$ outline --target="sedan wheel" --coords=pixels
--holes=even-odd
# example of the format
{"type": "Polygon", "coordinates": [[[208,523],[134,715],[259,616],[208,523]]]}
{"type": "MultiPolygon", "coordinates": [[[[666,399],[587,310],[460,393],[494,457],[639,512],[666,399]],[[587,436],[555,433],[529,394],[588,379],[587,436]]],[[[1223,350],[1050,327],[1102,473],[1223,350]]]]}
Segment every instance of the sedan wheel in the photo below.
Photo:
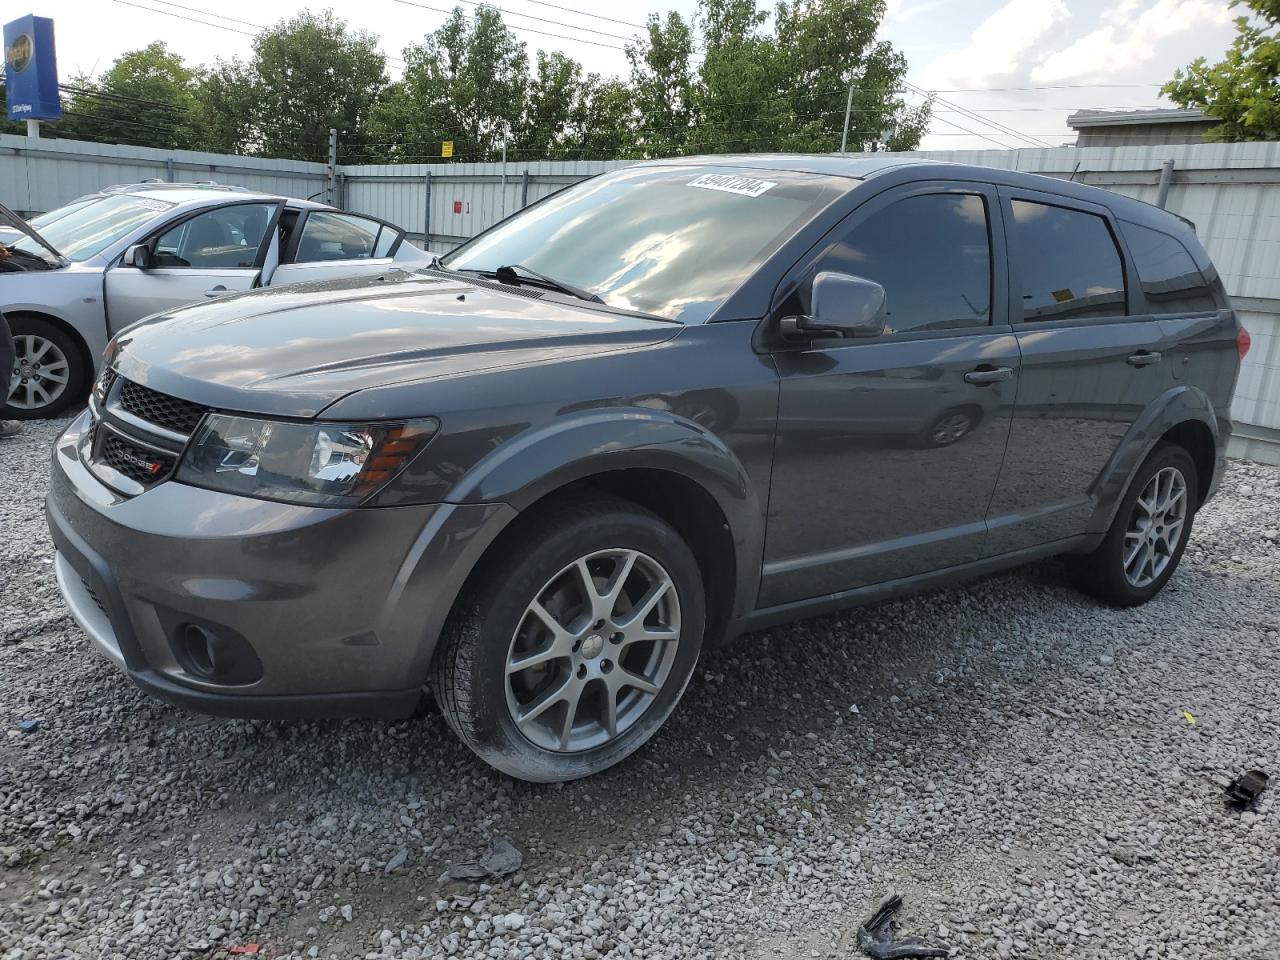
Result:
{"type": "Polygon", "coordinates": [[[9,406],[19,410],[32,411],[51,406],[63,395],[68,386],[70,374],[70,361],[60,347],[50,339],[34,334],[14,336],[15,361],[8,402],[9,406]]]}

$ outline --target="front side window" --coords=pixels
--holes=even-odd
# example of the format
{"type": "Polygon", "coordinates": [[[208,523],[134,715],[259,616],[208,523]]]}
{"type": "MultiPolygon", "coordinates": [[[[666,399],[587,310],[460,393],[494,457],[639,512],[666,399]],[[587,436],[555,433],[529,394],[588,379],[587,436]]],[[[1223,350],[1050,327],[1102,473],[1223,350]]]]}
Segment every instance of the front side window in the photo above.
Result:
{"type": "Polygon", "coordinates": [[[1098,215],[1025,200],[1013,200],[1012,205],[1014,223],[1009,245],[1017,264],[1021,289],[1023,320],[1027,322],[1120,316],[1126,313],[1124,273],[1121,256],[1106,221],[1098,215]]]}
{"type": "Polygon", "coordinates": [[[692,166],[684,167],[634,167],[598,177],[569,188],[525,210],[474,239],[443,259],[448,270],[491,272],[502,266],[523,266],[593,293],[610,305],[688,323],[703,323],[787,238],[825,206],[852,188],[856,181],[777,170],[692,166]]]}
{"type": "Polygon", "coordinates": [[[312,212],[306,217],[293,262],[304,263],[353,259],[367,259],[377,256],[386,256],[385,252],[380,252],[379,233],[387,233],[393,240],[394,232],[383,228],[379,222],[347,214],[324,212],[312,212]]]}
{"type": "Polygon", "coordinates": [[[193,216],[160,235],[156,240],[153,259],[153,266],[204,269],[251,268],[255,265],[258,252],[274,209],[273,204],[249,203],[222,207],[193,216]]]}
{"type": "Polygon", "coordinates": [[[1120,221],[1120,228],[1128,245],[1148,304],[1155,313],[1188,313],[1216,310],[1216,303],[1211,288],[1184,245],[1173,236],[1126,221],[1120,221]]]}
{"type": "MultiPolygon", "coordinates": [[[[172,203],[152,198],[127,195],[114,195],[84,203],[75,200],[71,205],[77,208],[69,212],[61,208],[44,215],[38,228],[41,235],[69,261],[83,261],[101,252],[114,243],[173,207],[172,203]]],[[[32,238],[25,236],[13,245],[15,249],[43,257],[47,255],[45,248],[32,238]]]]}
{"type": "Polygon", "coordinates": [[[949,193],[908,197],[879,210],[853,228],[847,236],[824,253],[814,271],[838,271],[871,280],[884,287],[886,294],[886,333],[956,329],[990,324],[991,313],[992,261],[986,201],[979,195],[949,193]]]}

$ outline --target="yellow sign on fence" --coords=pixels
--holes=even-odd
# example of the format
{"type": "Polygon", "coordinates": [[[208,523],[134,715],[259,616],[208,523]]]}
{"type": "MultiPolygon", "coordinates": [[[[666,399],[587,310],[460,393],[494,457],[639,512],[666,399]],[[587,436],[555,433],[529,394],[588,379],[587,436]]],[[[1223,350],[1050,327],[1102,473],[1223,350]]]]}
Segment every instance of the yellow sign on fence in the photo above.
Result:
{"type": "Polygon", "coordinates": [[[454,141],[450,140],[447,140],[442,142],[441,156],[445,158],[449,158],[453,156],[454,141]]]}

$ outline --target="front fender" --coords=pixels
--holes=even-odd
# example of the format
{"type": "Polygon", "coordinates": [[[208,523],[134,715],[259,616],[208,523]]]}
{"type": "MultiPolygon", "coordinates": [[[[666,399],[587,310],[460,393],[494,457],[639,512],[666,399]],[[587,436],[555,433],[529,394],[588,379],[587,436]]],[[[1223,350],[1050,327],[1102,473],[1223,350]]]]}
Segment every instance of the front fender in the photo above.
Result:
{"type": "Polygon", "coordinates": [[[1181,384],[1166,391],[1149,404],[1131,426],[1095,482],[1092,493],[1096,506],[1087,529],[1089,533],[1104,533],[1110,526],[1136,472],[1163,436],[1174,427],[1189,421],[1199,422],[1209,429],[1219,460],[1226,445],[1225,427],[1220,423],[1212,403],[1204,391],[1193,385],[1181,384]]]}
{"type": "Polygon", "coordinates": [[[736,606],[754,600],[763,546],[764,512],[742,463],[718,436],[694,422],[663,411],[634,407],[590,410],[517,435],[482,457],[450,490],[444,499],[457,504],[506,503],[523,512],[543,497],[577,481],[615,471],[641,468],[670,472],[696,483],[714,499],[724,516],[736,551],[736,606]]]}

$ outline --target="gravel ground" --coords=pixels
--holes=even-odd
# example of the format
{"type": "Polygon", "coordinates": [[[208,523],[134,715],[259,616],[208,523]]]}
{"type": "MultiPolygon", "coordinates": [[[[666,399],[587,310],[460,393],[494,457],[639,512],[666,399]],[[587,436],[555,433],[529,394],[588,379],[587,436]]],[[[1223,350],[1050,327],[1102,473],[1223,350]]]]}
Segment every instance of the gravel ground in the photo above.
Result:
{"type": "Polygon", "coordinates": [[[61,423],[42,423],[0,452],[0,958],[206,958],[255,942],[267,958],[612,957],[855,958],[857,925],[890,889],[904,894],[903,928],[952,947],[954,957],[1087,958],[1280,958],[1280,790],[1275,783],[1250,812],[1229,811],[1220,798],[1226,779],[1253,766],[1280,773],[1280,469],[1237,463],[1197,526],[1182,569],[1159,600],[1138,611],[1105,610],[1068,588],[1059,565],[1047,563],[953,589],[762,633],[706,655],[680,709],[650,746],[606,776],[555,788],[517,784],[491,771],[456,744],[436,714],[402,722],[245,723],[193,716],[147,699],[95,655],[58,601],[42,512],[49,444],[61,423]],[[490,835],[508,836],[526,855],[522,872],[495,884],[438,882],[448,863],[476,858],[490,835]]]}

